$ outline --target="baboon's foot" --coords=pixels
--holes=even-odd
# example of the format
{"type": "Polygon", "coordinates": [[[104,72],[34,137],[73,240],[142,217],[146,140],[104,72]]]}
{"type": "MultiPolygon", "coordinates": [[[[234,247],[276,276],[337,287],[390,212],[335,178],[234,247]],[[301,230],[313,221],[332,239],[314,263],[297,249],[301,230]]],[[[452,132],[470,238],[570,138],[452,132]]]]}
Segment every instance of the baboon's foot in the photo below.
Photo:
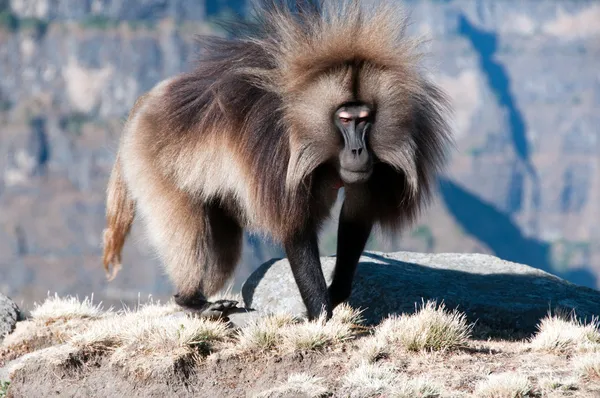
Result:
{"type": "Polygon", "coordinates": [[[238,301],[230,300],[219,300],[212,302],[207,301],[203,296],[195,296],[186,298],[178,294],[175,295],[175,302],[185,310],[185,311],[204,318],[213,319],[226,319],[229,312],[237,307],[238,301]]]}
{"type": "Polygon", "coordinates": [[[230,311],[237,308],[238,301],[228,300],[218,300],[214,302],[207,302],[202,310],[198,314],[199,316],[204,317],[211,319],[222,319],[226,318],[230,311]]]}

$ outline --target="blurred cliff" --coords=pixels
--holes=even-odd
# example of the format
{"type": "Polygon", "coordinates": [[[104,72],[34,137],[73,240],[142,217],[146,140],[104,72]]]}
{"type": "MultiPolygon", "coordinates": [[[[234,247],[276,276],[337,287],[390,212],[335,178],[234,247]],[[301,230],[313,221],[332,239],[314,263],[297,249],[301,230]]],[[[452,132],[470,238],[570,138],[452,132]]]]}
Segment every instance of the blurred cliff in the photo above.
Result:
{"type": "MultiPolygon", "coordinates": [[[[418,222],[397,239],[374,236],[368,248],[383,250],[407,250],[437,252],[482,252],[541,268],[578,284],[598,288],[600,272],[600,32],[600,3],[593,1],[558,1],[532,2],[485,0],[405,1],[412,16],[411,33],[426,34],[433,40],[426,45],[433,52],[427,61],[435,78],[450,92],[456,108],[455,123],[457,146],[447,173],[441,179],[438,198],[418,222]]],[[[149,0],[0,0],[0,291],[19,301],[41,300],[48,293],[90,295],[106,302],[136,302],[138,295],[166,297],[172,292],[137,224],[124,254],[124,269],[113,283],[106,284],[100,262],[102,230],[104,226],[104,191],[123,121],[136,97],[162,79],[190,68],[198,50],[193,41],[195,33],[220,32],[213,22],[221,16],[245,13],[245,1],[149,0]]],[[[248,235],[237,279],[238,285],[262,260],[285,255],[278,247],[248,235]]],[[[335,219],[323,231],[322,254],[332,254],[335,246],[335,219]]]]}

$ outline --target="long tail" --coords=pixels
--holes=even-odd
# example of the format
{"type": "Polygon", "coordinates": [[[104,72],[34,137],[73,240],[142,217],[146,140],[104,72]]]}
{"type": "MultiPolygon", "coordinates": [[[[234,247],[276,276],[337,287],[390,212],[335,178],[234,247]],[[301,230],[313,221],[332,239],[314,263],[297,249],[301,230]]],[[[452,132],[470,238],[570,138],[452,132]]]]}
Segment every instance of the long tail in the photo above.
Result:
{"type": "Polygon", "coordinates": [[[121,254],[127,235],[128,235],[135,216],[135,203],[131,197],[123,178],[120,154],[117,154],[116,160],[112,170],[107,189],[107,201],[106,208],[107,226],[103,233],[104,244],[103,263],[109,282],[115,278],[121,267],[121,254]]]}

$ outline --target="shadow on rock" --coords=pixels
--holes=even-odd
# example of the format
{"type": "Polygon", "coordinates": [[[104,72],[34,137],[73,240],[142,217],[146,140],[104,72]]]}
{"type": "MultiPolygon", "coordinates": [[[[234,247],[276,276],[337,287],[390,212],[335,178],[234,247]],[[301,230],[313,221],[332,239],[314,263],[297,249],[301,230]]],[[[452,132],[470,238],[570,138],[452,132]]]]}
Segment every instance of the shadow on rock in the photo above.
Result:
{"type": "MultiPolygon", "coordinates": [[[[493,256],[477,254],[428,254],[401,252],[395,253],[365,252],[358,266],[352,294],[348,302],[352,307],[365,309],[363,314],[368,324],[376,324],[391,314],[413,314],[423,300],[443,301],[448,309],[456,308],[466,314],[469,321],[474,322],[480,327],[501,333],[530,334],[536,331],[537,324],[552,310],[575,310],[578,317],[585,319],[600,315],[600,292],[573,284],[533,267],[503,260],[493,256]]],[[[261,313],[278,312],[290,312],[295,315],[303,314],[305,309],[296,286],[287,259],[265,263],[246,282],[243,288],[243,295],[246,306],[254,308],[261,313]]],[[[321,259],[326,279],[330,283],[335,257],[325,257],[321,259]]]]}

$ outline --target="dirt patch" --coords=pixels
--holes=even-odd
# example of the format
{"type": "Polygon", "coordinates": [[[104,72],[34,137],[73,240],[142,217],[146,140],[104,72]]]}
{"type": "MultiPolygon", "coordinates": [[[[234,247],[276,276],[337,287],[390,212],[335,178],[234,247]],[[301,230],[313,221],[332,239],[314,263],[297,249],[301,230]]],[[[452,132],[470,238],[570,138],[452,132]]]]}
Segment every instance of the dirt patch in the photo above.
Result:
{"type": "Polygon", "coordinates": [[[82,321],[76,320],[69,321],[61,320],[50,322],[46,322],[30,320],[18,322],[14,331],[9,335],[5,339],[0,347],[0,368],[10,361],[32,352],[40,350],[44,348],[63,343],[69,330],[73,329],[80,325],[82,321]]]}
{"type": "Polygon", "coordinates": [[[118,367],[112,366],[105,357],[84,352],[72,353],[65,351],[59,361],[51,361],[35,359],[29,360],[12,373],[9,397],[46,397],[55,396],[82,397],[86,398],[116,396],[139,397],[188,397],[195,396],[218,397],[240,397],[253,396],[265,390],[286,382],[289,374],[300,373],[324,375],[331,380],[338,380],[346,371],[349,355],[341,352],[332,357],[323,353],[300,353],[281,356],[277,355],[256,357],[249,356],[221,358],[218,354],[210,357],[198,364],[181,362],[175,372],[176,376],[169,380],[158,380],[154,378],[139,379],[134,375],[125,375],[118,367]]]}
{"type": "MultiPolygon", "coordinates": [[[[198,362],[184,359],[175,364],[172,378],[141,377],[124,371],[109,361],[109,357],[101,354],[75,350],[67,345],[59,347],[52,353],[46,352],[43,356],[30,358],[13,371],[8,397],[40,397],[61,396],[90,398],[113,396],[142,397],[251,397],[285,384],[290,375],[299,374],[321,377],[328,392],[326,396],[343,397],[344,377],[361,363],[361,358],[356,355],[360,340],[333,350],[287,354],[260,354],[239,356],[219,351],[198,362]]],[[[399,351],[375,364],[393,368],[397,374],[409,380],[420,378],[435,381],[445,393],[441,396],[470,396],[477,390],[477,385],[488,376],[507,372],[527,376],[532,386],[530,397],[543,396],[542,380],[551,380],[555,386],[564,385],[573,375],[572,357],[537,353],[525,347],[523,343],[486,341],[474,343],[471,347],[453,352],[408,353],[399,351]]],[[[600,383],[582,382],[567,391],[561,391],[558,396],[587,397],[600,396],[600,383]]]]}

